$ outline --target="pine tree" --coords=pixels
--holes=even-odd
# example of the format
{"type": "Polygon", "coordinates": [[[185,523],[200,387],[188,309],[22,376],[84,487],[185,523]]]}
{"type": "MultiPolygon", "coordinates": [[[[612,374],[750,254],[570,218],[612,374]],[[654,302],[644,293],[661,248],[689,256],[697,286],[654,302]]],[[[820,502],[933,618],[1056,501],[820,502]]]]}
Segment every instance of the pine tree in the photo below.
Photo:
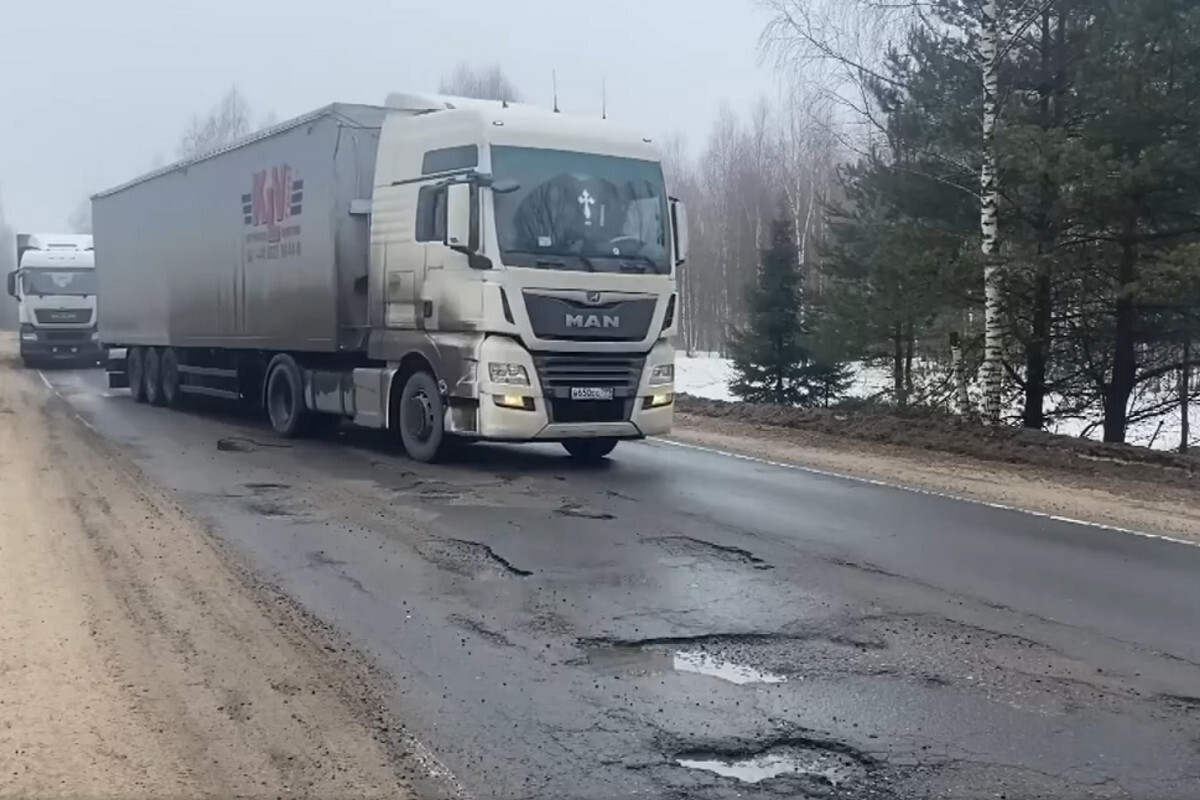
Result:
{"type": "Polygon", "coordinates": [[[791,221],[782,216],[771,223],[769,246],[761,251],[756,284],[747,291],[748,321],[744,327],[731,331],[730,346],[735,376],[730,385],[731,391],[743,401],[791,405],[811,403],[812,393],[808,372],[812,359],[805,343],[806,330],[801,317],[803,294],[797,247],[793,237],[791,221]]]}

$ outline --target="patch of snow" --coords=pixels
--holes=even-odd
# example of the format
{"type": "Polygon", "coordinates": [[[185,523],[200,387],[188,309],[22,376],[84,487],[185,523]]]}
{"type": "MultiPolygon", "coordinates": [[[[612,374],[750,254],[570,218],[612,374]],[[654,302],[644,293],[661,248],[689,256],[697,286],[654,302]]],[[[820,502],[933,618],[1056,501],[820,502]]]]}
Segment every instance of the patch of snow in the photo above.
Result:
{"type": "MultiPolygon", "coordinates": [[[[712,353],[697,353],[690,355],[676,355],[676,391],[703,398],[724,401],[736,401],[728,386],[733,374],[731,361],[712,353]]],[[[1161,416],[1138,421],[1128,426],[1127,441],[1131,444],[1162,450],[1173,450],[1178,447],[1182,428],[1182,419],[1179,409],[1175,407],[1161,416]]],[[[874,397],[888,390],[891,384],[890,370],[885,367],[874,367],[858,364],[853,367],[851,383],[847,393],[849,397],[864,399],[874,397]]],[[[1051,428],[1051,432],[1076,437],[1084,437],[1098,440],[1102,437],[1101,417],[1098,413],[1085,418],[1057,420],[1051,428]]],[[[1200,436],[1200,398],[1192,403],[1192,429],[1200,436]]],[[[1057,398],[1047,398],[1047,412],[1053,412],[1057,398]]],[[[1012,415],[1020,415],[1019,405],[1009,409],[1012,415]]],[[[1199,439],[1192,446],[1200,447],[1199,439]]]]}

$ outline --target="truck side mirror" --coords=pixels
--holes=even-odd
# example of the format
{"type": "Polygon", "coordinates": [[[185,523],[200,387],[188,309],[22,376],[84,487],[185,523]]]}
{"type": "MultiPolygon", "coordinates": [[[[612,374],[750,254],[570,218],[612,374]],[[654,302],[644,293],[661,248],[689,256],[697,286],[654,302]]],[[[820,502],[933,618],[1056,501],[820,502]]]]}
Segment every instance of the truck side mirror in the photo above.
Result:
{"type": "Polygon", "coordinates": [[[8,272],[7,279],[7,293],[12,297],[17,298],[17,271],[8,272]]]}
{"type": "Polygon", "coordinates": [[[470,237],[472,213],[472,196],[471,187],[467,182],[449,184],[446,188],[446,233],[445,244],[454,249],[466,252],[470,245],[470,237]]]}
{"type": "Polygon", "coordinates": [[[672,225],[674,234],[675,256],[675,265],[681,265],[686,262],[688,251],[688,236],[686,207],[682,200],[671,199],[672,225]]]}

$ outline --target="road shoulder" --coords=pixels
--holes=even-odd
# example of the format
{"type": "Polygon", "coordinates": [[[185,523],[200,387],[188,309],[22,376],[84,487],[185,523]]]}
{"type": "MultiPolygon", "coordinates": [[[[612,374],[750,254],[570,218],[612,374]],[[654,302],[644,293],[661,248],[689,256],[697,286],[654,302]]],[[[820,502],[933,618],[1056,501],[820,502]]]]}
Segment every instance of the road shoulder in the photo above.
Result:
{"type": "Polygon", "coordinates": [[[379,714],[385,697],[365,667],[285,599],[252,583],[202,527],[110,444],[79,424],[65,404],[10,358],[0,363],[0,690],[0,796],[66,797],[92,793],[100,786],[119,796],[409,796],[405,768],[379,714]]]}
{"type": "Polygon", "coordinates": [[[1200,544],[1200,489],[1177,485],[1160,485],[1143,480],[1124,480],[1107,465],[1104,474],[1091,475],[1031,465],[1008,464],[926,450],[865,442],[811,431],[690,414],[677,414],[670,441],[934,492],[1108,526],[1163,535],[1200,544]]]}

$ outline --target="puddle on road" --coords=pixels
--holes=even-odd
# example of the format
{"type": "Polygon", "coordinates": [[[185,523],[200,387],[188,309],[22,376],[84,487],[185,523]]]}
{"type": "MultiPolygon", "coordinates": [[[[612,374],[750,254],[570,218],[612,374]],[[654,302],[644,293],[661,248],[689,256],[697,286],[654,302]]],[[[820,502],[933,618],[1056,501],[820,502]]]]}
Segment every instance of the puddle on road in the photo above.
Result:
{"type": "Polygon", "coordinates": [[[736,684],[767,683],[784,683],[787,677],[753,668],[749,666],[716,658],[702,651],[679,651],[673,654],[673,667],[675,671],[688,672],[715,677],[736,684]]]}
{"type": "Polygon", "coordinates": [[[751,784],[786,775],[814,778],[836,787],[853,779],[862,777],[865,772],[862,765],[845,755],[813,749],[797,748],[781,748],[742,759],[728,760],[713,758],[677,758],[676,763],[685,768],[703,770],[751,784]]]}
{"type": "Polygon", "coordinates": [[[587,664],[609,670],[645,674],[667,672],[671,671],[709,676],[738,685],[755,684],[774,684],[786,682],[788,677],[757,669],[744,664],[716,657],[704,651],[694,650],[665,651],[625,647],[612,647],[593,650],[587,657],[587,664]]]}

